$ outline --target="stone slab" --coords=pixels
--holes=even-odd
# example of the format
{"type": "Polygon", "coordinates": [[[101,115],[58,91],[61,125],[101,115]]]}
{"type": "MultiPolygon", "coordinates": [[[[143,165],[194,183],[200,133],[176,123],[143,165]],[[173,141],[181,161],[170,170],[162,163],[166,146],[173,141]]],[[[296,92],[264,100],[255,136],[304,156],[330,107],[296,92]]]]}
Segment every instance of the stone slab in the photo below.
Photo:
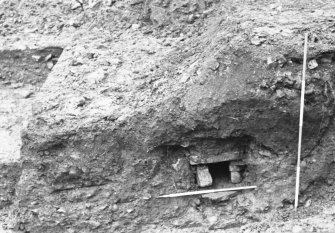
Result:
{"type": "Polygon", "coordinates": [[[198,166],[197,169],[197,182],[200,187],[207,187],[212,185],[213,183],[213,181],[211,176],[209,172],[209,170],[207,166],[198,166]]]}
{"type": "Polygon", "coordinates": [[[219,155],[213,156],[209,156],[205,157],[200,155],[200,154],[190,156],[190,163],[191,165],[206,164],[222,162],[236,160],[242,159],[243,157],[243,155],[239,152],[235,151],[237,152],[231,152],[223,153],[219,155]]]}
{"type": "Polygon", "coordinates": [[[246,165],[245,162],[241,161],[231,161],[229,165],[229,171],[234,172],[238,172],[242,170],[246,165]]]}
{"type": "Polygon", "coordinates": [[[240,183],[242,181],[242,177],[240,172],[234,172],[236,171],[232,172],[231,173],[231,182],[235,184],[240,183]]]}

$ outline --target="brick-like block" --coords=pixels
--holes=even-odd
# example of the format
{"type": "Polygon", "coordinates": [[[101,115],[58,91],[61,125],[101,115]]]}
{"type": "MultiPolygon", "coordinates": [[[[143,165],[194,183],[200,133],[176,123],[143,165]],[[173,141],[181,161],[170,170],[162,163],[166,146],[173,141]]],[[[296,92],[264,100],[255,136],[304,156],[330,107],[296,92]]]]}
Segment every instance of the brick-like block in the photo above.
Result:
{"type": "Polygon", "coordinates": [[[209,172],[209,170],[207,166],[198,166],[197,169],[197,175],[196,173],[197,182],[200,187],[205,187],[210,186],[214,183],[213,182],[212,178],[209,172]]]}
{"type": "Polygon", "coordinates": [[[235,184],[238,183],[240,183],[242,181],[242,177],[240,172],[236,171],[232,171],[231,174],[231,182],[235,184]]]}
{"type": "Polygon", "coordinates": [[[242,171],[242,169],[247,165],[244,162],[240,161],[231,161],[229,165],[229,171],[233,172],[237,172],[242,171]]]}

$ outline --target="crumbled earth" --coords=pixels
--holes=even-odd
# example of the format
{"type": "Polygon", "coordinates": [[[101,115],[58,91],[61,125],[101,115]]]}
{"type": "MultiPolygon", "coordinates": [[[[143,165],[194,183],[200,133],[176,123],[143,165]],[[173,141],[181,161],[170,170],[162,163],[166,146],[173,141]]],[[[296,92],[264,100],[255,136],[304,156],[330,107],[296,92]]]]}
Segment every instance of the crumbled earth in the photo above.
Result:
{"type": "Polygon", "coordinates": [[[151,0],[101,1],[1,0],[0,5],[0,82],[0,136],[5,139],[0,144],[1,177],[0,190],[0,218],[4,231],[23,232],[195,232],[334,232],[334,139],[335,29],[335,5],[331,0],[309,1],[281,1],[151,0]],[[160,195],[199,189],[195,177],[196,166],[190,164],[191,156],[200,156],[200,160],[216,155],[238,153],[246,166],[241,183],[233,184],[216,177],[217,187],[234,187],[256,185],[258,189],[209,195],[164,199],[160,195]],[[309,50],[303,137],[300,206],[296,213],[293,209],[304,35],[309,32],[309,50]]]}

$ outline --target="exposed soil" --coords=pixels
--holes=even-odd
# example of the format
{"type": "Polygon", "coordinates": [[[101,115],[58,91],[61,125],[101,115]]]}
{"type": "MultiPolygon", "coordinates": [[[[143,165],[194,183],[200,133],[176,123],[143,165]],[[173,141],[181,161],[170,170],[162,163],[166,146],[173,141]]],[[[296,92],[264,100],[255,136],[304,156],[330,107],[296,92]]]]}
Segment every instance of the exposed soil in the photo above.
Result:
{"type": "Polygon", "coordinates": [[[331,0],[311,1],[217,1],[211,0],[191,1],[176,0],[118,1],[60,1],[42,0],[9,1],[1,0],[0,5],[0,82],[0,178],[0,218],[4,231],[25,232],[237,232],[245,233],[269,232],[335,232],[334,215],[334,141],[335,29],[335,4],[331,0]],[[297,212],[293,211],[303,45],[304,32],[309,32],[309,50],[303,140],[300,206],[297,212]],[[250,186],[255,184],[258,189],[198,196],[162,199],[159,195],[212,188],[250,186]],[[208,167],[214,184],[202,189],[196,178],[199,165],[208,167]],[[231,161],[244,163],[240,173],[242,181],[232,183],[231,161]]]}
{"type": "Polygon", "coordinates": [[[40,50],[7,50],[0,52],[0,68],[1,72],[0,95],[0,135],[1,139],[0,144],[1,179],[0,186],[0,210],[3,209],[5,214],[1,216],[0,221],[4,221],[4,217],[8,216],[8,209],[13,203],[13,198],[15,195],[15,186],[19,180],[22,169],[21,165],[19,161],[21,156],[20,150],[22,145],[21,136],[21,132],[26,126],[33,113],[32,106],[36,95],[46,79],[48,74],[53,67],[50,64],[56,64],[57,60],[61,53],[62,49],[58,48],[47,48],[40,50]],[[49,68],[47,64],[49,62],[49,68]]]}

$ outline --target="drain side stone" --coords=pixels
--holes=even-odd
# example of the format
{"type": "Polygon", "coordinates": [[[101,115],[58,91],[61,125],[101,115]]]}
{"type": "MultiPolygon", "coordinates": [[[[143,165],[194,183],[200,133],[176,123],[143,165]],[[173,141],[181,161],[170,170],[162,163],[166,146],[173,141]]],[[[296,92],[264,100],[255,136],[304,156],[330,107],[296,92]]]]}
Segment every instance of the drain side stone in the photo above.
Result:
{"type": "Polygon", "coordinates": [[[242,181],[242,177],[241,173],[244,167],[246,166],[244,162],[240,161],[232,161],[229,165],[229,170],[231,173],[231,182],[235,184],[238,183],[240,183],[242,181]]]}
{"type": "Polygon", "coordinates": [[[213,181],[211,176],[209,172],[209,170],[207,166],[198,166],[197,169],[197,174],[196,176],[198,185],[201,187],[205,187],[210,186],[213,184],[213,181]]]}
{"type": "Polygon", "coordinates": [[[231,172],[231,182],[235,184],[238,183],[240,183],[242,181],[242,177],[240,172],[231,172]]]}

